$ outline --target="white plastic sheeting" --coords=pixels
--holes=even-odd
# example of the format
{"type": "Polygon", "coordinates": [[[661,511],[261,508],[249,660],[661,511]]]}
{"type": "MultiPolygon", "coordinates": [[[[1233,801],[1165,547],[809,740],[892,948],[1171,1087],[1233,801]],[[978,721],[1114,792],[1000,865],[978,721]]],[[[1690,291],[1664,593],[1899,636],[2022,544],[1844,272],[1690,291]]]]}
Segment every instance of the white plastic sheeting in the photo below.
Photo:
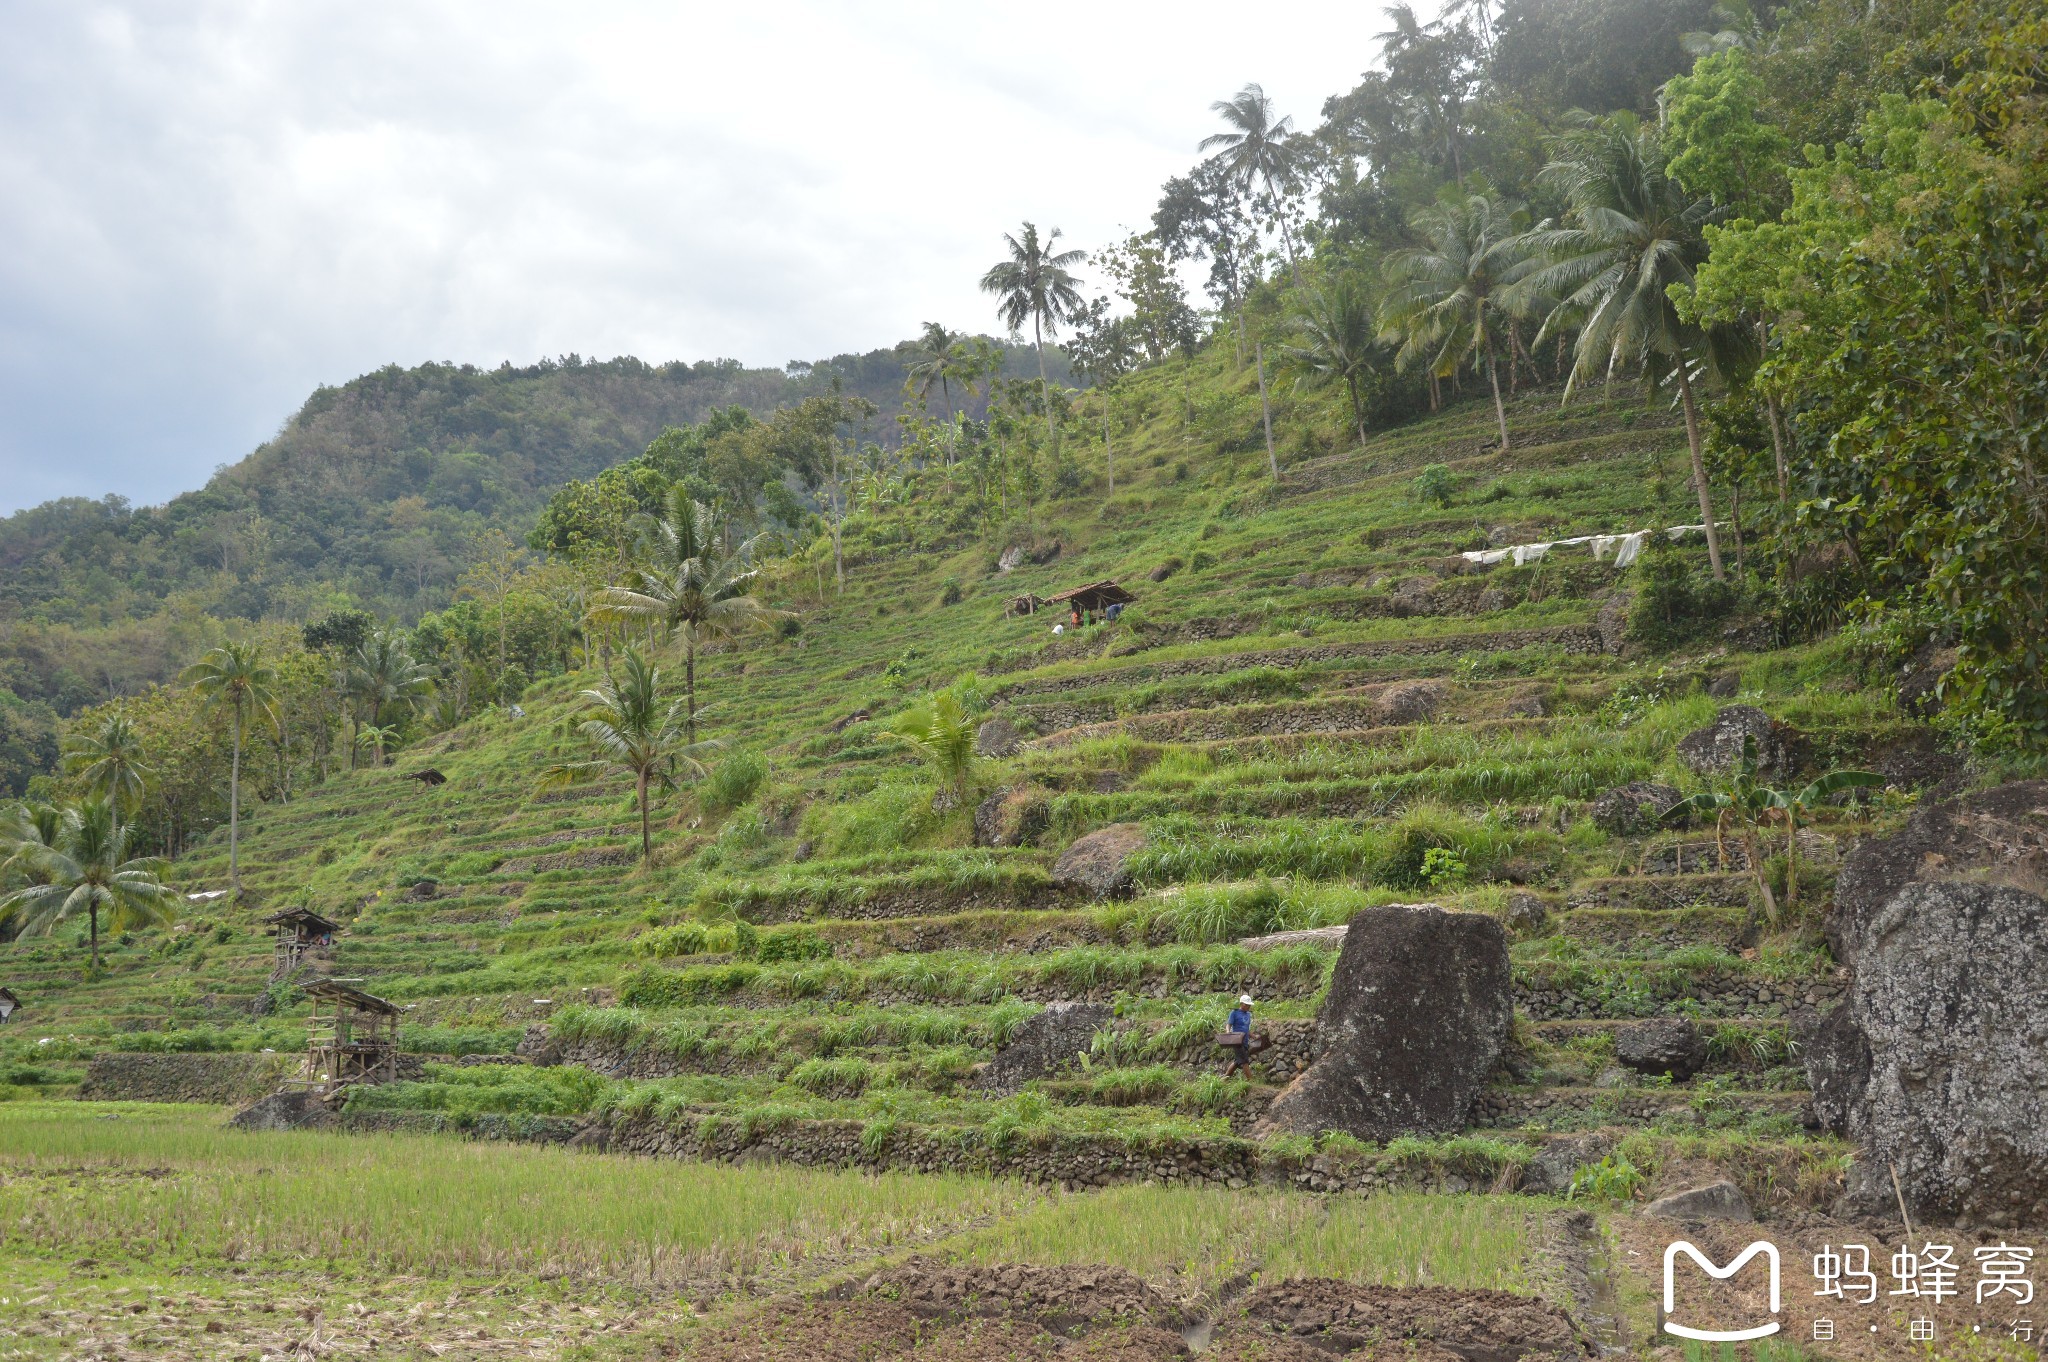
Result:
{"type": "MultiPolygon", "coordinates": [[[[1511,560],[1518,566],[1541,560],[1552,550],[1590,545],[1592,556],[1597,560],[1604,560],[1612,553],[1616,567],[1626,568],[1636,561],[1646,538],[1657,531],[1642,530],[1617,534],[1600,534],[1476,551],[1464,551],[1460,556],[1466,560],[1487,567],[1511,560]]],[[[1705,524],[1670,526],[1662,532],[1673,542],[1693,533],[1704,533],[1705,524]]]]}

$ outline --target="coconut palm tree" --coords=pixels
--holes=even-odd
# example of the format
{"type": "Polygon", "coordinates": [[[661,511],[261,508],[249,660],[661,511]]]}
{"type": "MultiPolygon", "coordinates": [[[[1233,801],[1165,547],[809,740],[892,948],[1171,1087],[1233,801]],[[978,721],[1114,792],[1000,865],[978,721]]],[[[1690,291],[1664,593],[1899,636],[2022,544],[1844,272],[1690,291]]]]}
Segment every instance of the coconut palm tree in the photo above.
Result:
{"type": "Polygon", "coordinates": [[[1428,244],[1392,253],[1385,266],[1393,286],[1382,303],[1381,320],[1385,335],[1403,340],[1396,360],[1404,365],[1426,363],[1434,377],[1449,376],[1467,357],[1483,357],[1496,409],[1502,452],[1511,447],[1497,370],[1497,343],[1501,331],[1512,324],[1509,308],[1513,286],[1539,266],[1513,210],[1482,193],[1457,204],[1428,208],[1416,216],[1412,225],[1428,244]]]}
{"type": "Polygon", "coordinates": [[[1690,286],[1708,251],[1702,230],[1718,213],[1710,197],[1693,197],[1666,175],[1654,132],[1627,112],[1586,120],[1558,143],[1556,158],[1539,174],[1539,182],[1559,192],[1570,207],[1571,225],[1536,229],[1525,242],[1554,261],[1526,276],[1520,285],[1530,298],[1558,299],[1537,338],[1576,326],[1575,361],[1565,393],[1590,376],[1635,373],[1650,381],[1673,380],[1678,388],[1713,574],[1725,577],[1704,461],[1694,382],[1696,373],[1731,368],[1731,351],[1742,339],[1731,327],[1710,331],[1682,319],[1670,296],[1673,285],[1690,286]]]}
{"type": "Polygon", "coordinates": [[[32,872],[41,882],[19,889],[0,901],[0,920],[16,922],[22,936],[42,935],[82,912],[89,917],[92,970],[100,969],[99,937],[101,913],[107,913],[111,930],[168,922],[173,916],[174,896],[158,877],[164,862],[156,858],[128,858],[129,830],[119,824],[111,800],[89,799],[65,811],[53,845],[39,849],[33,857],[32,872]]]}
{"type": "Polygon", "coordinates": [[[1293,365],[1324,381],[1337,380],[1345,384],[1361,446],[1365,443],[1365,383],[1371,376],[1376,329],[1371,303],[1365,289],[1355,280],[1342,274],[1323,287],[1307,291],[1292,322],[1298,343],[1285,347],[1283,353],[1293,365]]]}
{"type": "Polygon", "coordinates": [[[1277,116],[1272,102],[1258,83],[1247,83],[1233,99],[1213,102],[1211,109],[1222,117],[1230,130],[1203,138],[1198,148],[1230,172],[1248,192],[1261,183],[1280,230],[1292,272],[1299,283],[1299,271],[1291,230],[1280,207],[1285,190],[1293,184],[1301,159],[1293,140],[1292,116],[1277,116]]]}
{"type": "Polygon", "coordinates": [[[932,693],[925,700],[893,719],[885,731],[916,748],[957,803],[964,800],[975,759],[976,723],[953,690],[932,693]]]}
{"type": "Polygon", "coordinates": [[[212,707],[228,710],[232,723],[232,750],[230,792],[230,886],[239,893],[239,782],[242,754],[248,720],[256,712],[274,718],[276,671],[264,662],[261,646],[253,643],[227,643],[211,650],[181,674],[181,682],[192,687],[212,707]]]}
{"type": "Polygon", "coordinates": [[[941,386],[950,424],[955,414],[950,395],[950,382],[956,378],[967,381],[972,371],[972,360],[963,345],[964,335],[950,331],[939,323],[926,322],[922,334],[910,346],[910,362],[905,373],[921,401],[928,400],[930,387],[941,386]]]}
{"type": "Polygon", "coordinates": [[[387,709],[416,704],[434,689],[433,670],[417,662],[394,631],[380,630],[372,634],[351,657],[343,673],[341,688],[351,701],[355,721],[364,728],[356,735],[357,741],[368,734],[373,745],[373,765],[383,765],[385,745],[395,734],[395,727],[384,722],[387,709]]]}
{"type": "Polygon", "coordinates": [[[599,754],[591,760],[553,766],[541,773],[542,788],[565,786],[622,774],[633,777],[641,828],[643,861],[651,859],[649,787],[673,791],[681,774],[700,779],[706,772],[700,758],[724,745],[715,739],[700,742],[686,738],[681,701],[660,702],[662,674],[636,647],[627,649],[616,672],[580,694],[588,716],[577,729],[599,754]]]}
{"type": "Polygon", "coordinates": [[[9,809],[0,819],[0,875],[19,873],[36,882],[35,866],[41,854],[55,847],[62,830],[65,811],[61,805],[32,802],[24,802],[9,809]]]}
{"type": "Polygon", "coordinates": [[[723,551],[712,511],[678,487],[671,488],[665,515],[643,523],[642,545],[647,560],[627,574],[623,583],[603,590],[590,613],[594,622],[652,625],[668,636],[680,635],[685,648],[685,733],[688,743],[697,742],[696,655],[702,645],[770,624],[788,613],[769,609],[748,592],[758,571],[751,565],[752,539],[730,553],[723,551]]]}
{"type": "Polygon", "coordinates": [[[117,715],[108,717],[98,728],[72,737],[63,752],[63,771],[81,782],[89,796],[107,800],[118,814],[134,815],[155,772],[144,762],[141,737],[130,719],[117,715]]]}
{"type": "Polygon", "coordinates": [[[1049,443],[1053,438],[1050,387],[1045,364],[1044,337],[1057,336],[1059,326],[1082,316],[1086,306],[1071,268],[1083,261],[1085,253],[1079,250],[1060,252],[1053,250],[1062,233],[1057,227],[1041,239],[1034,223],[1024,222],[1022,239],[1005,233],[1010,258],[990,267],[981,280],[982,291],[998,297],[998,315],[1013,332],[1020,332],[1025,321],[1032,323],[1049,443]]]}

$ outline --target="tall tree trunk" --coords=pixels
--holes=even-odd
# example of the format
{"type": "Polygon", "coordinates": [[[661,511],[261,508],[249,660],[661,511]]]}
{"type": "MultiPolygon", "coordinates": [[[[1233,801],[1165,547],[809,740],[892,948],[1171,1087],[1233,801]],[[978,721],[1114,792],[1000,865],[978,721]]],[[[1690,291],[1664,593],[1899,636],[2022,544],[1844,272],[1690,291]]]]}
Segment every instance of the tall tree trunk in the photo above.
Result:
{"type": "Polygon", "coordinates": [[[1269,461],[1269,471],[1276,485],[1280,480],[1274,441],[1268,389],[1263,363],[1263,353],[1262,340],[1255,341],[1255,351],[1265,443],[1269,461]]]}
{"type": "Polygon", "coordinates": [[[1731,490],[1731,521],[1734,534],[1738,578],[1746,577],[1746,562],[1742,529],[1740,495],[1741,488],[1739,475],[1733,482],[1731,490]]]}
{"type": "Polygon", "coordinates": [[[99,944],[98,919],[98,904],[95,902],[89,905],[90,943],[91,970],[96,974],[101,970],[101,958],[99,944]]]}
{"type": "Polygon", "coordinates": [[[696,743],[696,709],[694,695],[695,685],[694,657],[695,651],[694,636],[686,630],[685,636],[686,654],[686,741],[691,744],[696,743]]]}
{"type": "Polygon", "coordinates": [[[642,836],[643,862],[651,860],[651,838],[648,802],[648,782],[646,772],[642,769],[636,773],[636,789],[642,836]]]}
{"type": "Polygon", "coordinates": [[[239,779],[243,734],[243,723],[241,706],[238,702],[234,709],[232,724],[230,857],[231,888],[239,895],[240,888],[238,846],[239,824],[239,779]]]}
{"type": "Polygon", "coordinates": [[[1041,384],[1040,396],[1046,423],[1049,450],[1057,454],[1057,441],[1053,423],[1050,401],[1050,388],[1045,364],[1040,318],[1034,313],[1034,339],[1041,384]]]}
{"type": "Polygon", "coordinates": [[[1707,543],[1711,568],[1716,580],[1725,580],[1726,575],[1722,560],[1703,455],[1701,435],[1693,390],[1683,357],[1679,358],[1677,369],[1690,456],[1707,543]]]}
{"type": "Polygon", "coordinates": [[[1497,365],[1490,339],[1486,349],[1487,369],[1498,422],[1500,438],[1500,447],[1503,454],[1510,452],[1510,442],[1503,401],[1497,375],[1497,365]]]}
{"type": "Polygon", "coordinates": [[[1773,446],[1779,498],[1782,507],[1789,503],[1789,466],[1784,444],[1780,406],[1775,396],[1767,391],[1765,395],[1767,414],[1773,446]]]}
{"type": "Polygon", "coordinates": [[[1103,402],[1103,426],[1108,487],[1108,495],[1113,496],[1115,488],[1113,450],[1111,442],[1111,419],[1109,397],[1106,389],[1098,389],[1103,402]]]}

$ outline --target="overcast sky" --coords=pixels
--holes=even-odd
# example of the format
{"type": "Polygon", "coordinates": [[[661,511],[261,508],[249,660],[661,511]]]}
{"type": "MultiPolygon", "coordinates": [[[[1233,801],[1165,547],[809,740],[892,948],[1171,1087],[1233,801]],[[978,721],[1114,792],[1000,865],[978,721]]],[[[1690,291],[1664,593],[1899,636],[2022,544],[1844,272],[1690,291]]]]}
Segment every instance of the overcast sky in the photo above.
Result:
{"type": "Polygon", "coordinates": [[[151,503],[192,487],[272,434],[317,383],[338,383],[390,361],[526,362],[556,353],[777,364],[894,343],[926,320],[996,329],[976,280],[1025,217],[1088,249],[1148,220],[1160,182],[1194,163],[1196,143],[1217,126],[1207,105],[1255,79],[1305,126],[1369,64],[1379,5],[1295,3],[1281,21],[1243,3],[862,3],[692,4],[171,0],[0,0],[0,514],[55,496],[117,493],[151,503]]]}

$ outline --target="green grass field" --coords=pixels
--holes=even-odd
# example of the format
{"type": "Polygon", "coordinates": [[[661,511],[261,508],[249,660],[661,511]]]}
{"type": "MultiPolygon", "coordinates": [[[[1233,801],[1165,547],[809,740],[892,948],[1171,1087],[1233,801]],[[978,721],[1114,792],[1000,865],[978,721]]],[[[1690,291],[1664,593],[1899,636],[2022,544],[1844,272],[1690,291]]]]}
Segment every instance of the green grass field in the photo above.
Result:
{"type": "MultiPolygon", "coordinates": [[[[44,1265],[148,1251],[195,1263],[317,1259],[346,1274],[511,1274],[641,1290],[669,1282],[806,1281],[836,1265],[929,1241],[972,1257],[1100,1258],[1213,1282],[1245,1263],[1395,1282],[1528,1287],[1530,1201],[1431,1193],[1501,1186],[1548,1138],[1599,1130],[1629,1151],[1625,1198],[1720,1169],[1769,1209],[1824,1206],[1839,1189],[1847,1147],[1804,1130],[1805,1078],[1787,1040],[1793,1014],[1827,1004],[1836,980],[1818,928],[1836,857],[1854,836],[1897,823],[1914,791],[1816,814],[1797,911],[1765,923],[1753,878],[1702,830],[1612,834],[1590,820],[1589,800],[1632,779],[1702,789],[1675,744],[1736,698],[1798,729],[1808,770],[1873,763],[1922,738],[1850,639],[1780,633],[1756,598],[1655,646],[1619,634],[1642,575],[1567,549],[1526,565],[1467,572],[1459,551],[1688,521],[1681,433],[1661,409],[1527,392],[1512,405],[1516,452],[1492,451],[1490,406],[1469,400],[1358,447],[1321,397],[1290,398],[1286,480],[1270,484],[1248,409],[1190,421],[1172,374],[1139,375],[1113,499],[1082,489],[979,524],[959,470],[926,469],[909,504],[850,523],[846,593],[809,571],[769,574],[765,594],[800,626],[702,659],[708,731],[729,745],[714,782],[657,808],[655,859],[639,864],[631,795],[622,785],[541,792],[537,771],[580,750],[571,730],[581,676],[536,682],[517,717],[499,710],[247,817],[242,901],[194,905],[175,929],[119,936],[91,979],[70,936],[0,945],[0,976],[25,1002],[0,1039],[5,1232],[44,1265]],[[298,1049],[304,998],[273,966],[262,914],[301,903],[345,924],[320,968],[405,1005],[406,1047],[433,1058],[424,1079],[358,1095],[352,1111],[444,1121],[611,1114],[749,1141],[814,1122],[858,1122],[871,1165],[923,1137],[972,1154],[1077,1141],[1133,1151],[1171,1140],[1300,1160],[1318,1149],[1256,1139],[1256,1122],[1291,1070],[1222,1083],[1202,1040],[1242,990],[1276,1023],[1313,1018],[1335,956],[1327,944],[1248,951],[1242,937],[1342,922],[1364,905],[1427,901],[1504,918],[1528,894],[1545,910],[1513,930],[1519,1063],[1488,1091],[1496,1115],[1451,1138],[1359,1153],[1412,1190],[1363,1202],[1136,1185],[1082,1196],[996,1181],[610,1161],[416,1135],[229,1138],[209,1113],[118,1111],[104,1125],[56,1107],[100,1052],[298,1049]],[[952,806],[883,720],[940,686],[1025,736],[1021,753],[980,762],[968,801],[952,806]],[[997,1100],[973,1081],[1021,1020],[1057,998],[1114,1006],[1086,1065],[997,1100]],[[1076,836],[1121,821],[1145,830],[1132,900],[1096,903],[1052,884],[1054,858],[1076,836]],[[1652,1015],[1696,1016],[1714,1041],[1707,1070],[1676,1085],[1615,1066],[1613,1032],[1652,1015]],[[1053,636],[1049,617],[1006,614],[1005,600],[1109,576],[1138,594],[1121,621],[1053,636]],[[508,1053],[539,1023],[621,1072],[453,1066],[453,1056],[508,1053]],[[176,1167],[174,1177],[50,1177],[64,1163],[176,1167]],[[975,805],[1003,794],[1005,845],[977,845],[975,805]],[[997,573],[1002,547],[1058,541],[1052,561],[997,573]],[[1414,495],[1416,470],[1440,462],[1452,475],[1447,506],[1414,495]]],[[[225,886],[224,834],[172,866],[181,890],[225,886]]],[[[1251,377],[1208,353],[1194,381],[1241,396],[1251,377]]]]}

